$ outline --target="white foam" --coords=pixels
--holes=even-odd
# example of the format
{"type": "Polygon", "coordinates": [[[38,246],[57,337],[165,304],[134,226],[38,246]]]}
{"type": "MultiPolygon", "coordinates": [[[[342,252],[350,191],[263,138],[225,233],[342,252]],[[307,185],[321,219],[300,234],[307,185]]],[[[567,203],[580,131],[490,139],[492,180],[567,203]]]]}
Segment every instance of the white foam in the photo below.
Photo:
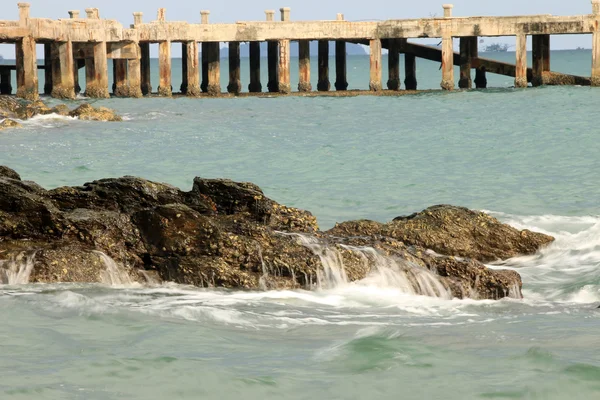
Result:
{"type": "Polygon", "coordinates": [[[29,279],[34,267],[35,252],[23,252],[18,255],[7,260],[0,261],[0,284],[17,285],[23,285],[29,283],[29,279]]]}
{"type": "Polygon", "coordinates": [[[104,253],[100,251],[94,251],[93,253],[98,255],[103,262],[106,268],[101,274],[100,278],[102,283],[113,286],[131,286],[133,283],[133,281],[126,270],[122,266],[118,264],[110,257],[104,253]]]}

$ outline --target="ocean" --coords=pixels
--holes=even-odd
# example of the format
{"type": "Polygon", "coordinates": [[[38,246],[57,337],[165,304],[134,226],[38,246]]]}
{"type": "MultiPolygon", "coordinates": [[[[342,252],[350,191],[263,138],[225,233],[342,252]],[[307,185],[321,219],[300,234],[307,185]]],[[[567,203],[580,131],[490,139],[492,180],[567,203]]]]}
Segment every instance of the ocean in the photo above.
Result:
{"type": "MultiPolygon", "coordinates": [[[[489,267],[515,269],[522,275],[524,299],[493,301],[457,300],[412,295],[384,280],[370,279],[314,291],[240,291],[196,288],[178,285],[0,285],[0,398],[5,399],[386,399],[596,399],[600,394],[600,238],[598,116],[600,89],[585,87],[510,88],[513,78],[488,75],[490,89],[449,92],[438,91],[398,97],[276,97],[213,99],[162,98],[91,100],[81,99],[66,103],[73,107],[84,101],[116,109],[126,120],[118,123],[88,122],[53,116],[35,117],[20,129],[0,131],[0,163],[47,188],[81,184],[99,178],[134,175],[190,189],[195,176],[255,182],[275,201],[314,212],[323,230],[343,221],[363,218],[384,221],[444,203],[485,210],[505,223],[553,235],[557,241],[535,255],[511,259],[489,267]]],[[[590,75],[590,51],[552,51],[553,71],[590,75]]],[[[348,72],[349,88],[368,88],[368,57],[349,57],[348,72]]],[[[441,78],[438,64],[418,60],[419,88],[438,89],[441,78]]],[[[515,53],[499,53],[488,56],[511,61],[515,53]]],[[[180,78],[174,65],[173,87],[179,86],[180,78]]],[[[331,82],[335,81],[332,61],[331,82]]]]}

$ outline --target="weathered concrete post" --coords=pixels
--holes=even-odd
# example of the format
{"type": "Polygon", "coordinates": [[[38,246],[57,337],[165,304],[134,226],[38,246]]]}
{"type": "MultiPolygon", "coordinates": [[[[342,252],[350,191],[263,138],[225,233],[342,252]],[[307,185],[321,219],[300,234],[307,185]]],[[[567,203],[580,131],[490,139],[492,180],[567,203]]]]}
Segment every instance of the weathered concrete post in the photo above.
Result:
{"type": "Polygon", "coordinates": [[[486,71],[487,73],[485,66],[482,66],[477,68],[475,72],[476,72],[474,83],[475,83],[477,89],[483,89],[487,88],[487,82],[486,71]]]}
{"type": "MultiPolygon", "coordinates": [[[[268,61],[268,80],[267,87],[269,92],[278,92],[279,70],[279,62],[278,58],[279,54],[279,43],[276,41],[269,41],[267,45],[268,47],[268,61]]],[[[275,11],[271,10],[265,10],[266,20],[273,23],[275,11]]]]}
{"type": "Polygon", "coordinates": [[[68,11],[70,18],[71,19],[79,19],[80,11],[78,10],[72,10],[68,11]]]}
{"type": "Polygon", "coordinates": [[[329,40],[318,40],[318,78],[317,91],[330,91],[329,68],[329,40]]]}
{"type": "Polygon", "coordinates": [[[163,41],[159,43],[159,78],[158,95],[168,97],[172,96],[172,85],[171,81],[172,77],[171,52],[171,41],[163,41]]]}
{"type": "Polygon", "coordinates": [[[151,78],[150,61],[150,43],[144,42],[140,44],[140,51],[141,57],[140,61],[141,77],[141,90],[143,95],[150,95],[152,92],[151,78]]]}
{"type": "MultiPolygon", "coordinates": [[[[347,61],[346,46],[346,42],[339,40],[335,42],[336,66],[336,76],[335,87],[337,91],[343,91],[347,90],[348,86],[347,77],[347,61]]],[[[339,21],[344,21],[344,15],[339,13],[338,12],[336,20],[339,21]]]]}
{"type": "Polygon", "coordinates": [[[45,69],[44,80],[44,94],[49,96],[52,92],[52,43],[44,43],[44,65],[45,69]]]}
{"type": "Polygon", "coordinates": [[[106,42],[98,42],[92,44],[93,52],[93,58],[86,58],[86,90],[85,92],[86,96],[94,98],[110,98],[108,88],[108,74],[107,51],[106,42]]]}
{"type": "Polygon", "coordinates": [[[388,74],[387,89],[397,91],[401,89],[400,81],[400,67],[399,63],[400,59],[400,43],[399,39],[388,39],[388,51],[389,49],[388,58],[388,74]]]}
{"type": "Polygon", "coordinates": [[[37,57],[36,56],[36,42],[32,37],[28,36],[17,41],[16,46],[16,63],[17,89],[16,96],[22,98],[29,100],[35,100],[39,97],[38,88],[37,57]]]}
{"type": "Polygon", "coordinates": [[[416,58],[415,54],[406,52],[406,47],[407,39],[400,39],[400,44],[401,50],[404,54],[405,66],[405,77],[404,82],[406,90],[417,90],[416,65],[416,58]]]}
{"type": "Polygon", "coordinates": [[[27,26],[29,22],[30,14],[30,3],[26,3],[22,2],[24,3],[19,3],[17,4],[19,9],[19,25],[22,26],[27,26]]]}
{"type": "Polygon", "coordinates": [[[181,44],[182,56],[182,65],[181,63],[182,71],[182,83],[180,86],[180,91],[183,95],[187,93],[188,83],[187,68],[188,70],[187,61],[187,53],[188,49],[187,42],[182,42],[181,44]]]}
{"type": "Polygon", "coordinates": [[[53,52],[55,57],[52,62],[52,91],[51,93],[52,97],[64,99],[71,99],[75,98],[75,74],[74,67],[76,63],[73,56],[73,49],[72,44],[69,40],[68,42],[53,42],[51,51],[53,52]]]}
{"type": "Polygon", "coordinates": [[[220,51],[219,42],[212,42],[210,43],[205,43],[208,45],[207,62],[208,75],[207,80],[208,84],[207,87],[207,93],[212,96],[216,96],[221,94],[220,75],[220,51]]]}
{"type": "MultiPolygon", "coordinates": [[[[442,75],[441,88],[445,90],[454,90],[454,66],[453,62],[454,58],[453,42],[451,28],[449,24],[445,24],[442,33],[442,75]]],[[[444,18],[448,19],[452,18],[452,12],[453,4],[443,4],[444,12],[444,18]]]]}
{"type": "Polygon", "coordinates": [[[382,90],[382,83],[381,85],[382,75],[381,63],[382,57],[382,48],[380,39],[370,39],[370,78],[369,87],[371,91],[377,92],[382,90]]]}
{"type": "Polygon", "coordinates": [[[459,88],[464,89],[471,89],[473,81],[472,82],[471,72],[473,59],[477,57],[478,53],[477,37],[460,37],[460,73],[459,88]]]}
{"type": "Polygon", "coordinates": [[[99,13],[99,9],[97,8],[87,8],[86,10],[85,8],[86,14],[88,19],[98,19],[100,18],[99,13]]]}
{"type": "Polygon", "coordinates": [[[186,69],[182,71],[184,77],[183,81],[186,87],[184,88],[182,83],[182,94],[183,93],[190,97],[196,97],[201,94],[200,83],[200,70],[198,50],[198,43],[195,41],[184,42],[182,48],[185,47],[185,51],[182,55],[185,60],[184,64],[186,69]]]}
{"type": "Polygon", "coordinates": [[[141,86],[141,50],[138,44],[137,49],[137,57],[132,59],[127,59],[127,78],[128,96],[138,98],[143,96],[141,86]]]}
{"type": "Polygon", "coordinates": [[[261,57],[260,42],[250,42],[249,47],[249,53],[250,75],[250,82],[248,88],[249,92],[254,93],[258,93],[262,92],[261,75],[261,57]]]}
{"type": "Polygon", "coordinates": [[[240,42],[229,42],[229,83],[227,87],[227,91],[232,94],[239,95],[241,91],[242,87],[241,82],[241,70],[240,47],[240,42]]]}
{"type": "MultiPolygon", "coordinates": [[[[278,91],[283,94],[288,94],[291,92],[290,77],[290,39],[279,40],[278,46],[279,48],[279,59],[278,68],[279,72],[278,81],[278,91]]],[[[284,7],[280,9],[282,23],[283,22],[290,22],[290,7],[284,7]]]]}
{"type": "Polygon", "coordinates": [[[532,86],[540,86],[544,84],[544,72],[548,72],[550,69],[550,35],[532,35],[532,56],[533,60],[532,73],[532,86]]]}
{"type": "Polygon", "coordinates": [[[516,46],[515,85],[516,88],[524,88],[528,86],[527,71],[527,34],[520,34],[516,36],[516,46]]]}
{"type": "Polygon", "coordinates": [[[592,0],[592,13],[596,16],[596,20],[595,29],[592,34],[592,61],[591,84],[593,86],[600,86],[600,0],[592,0]]]}
{"type": "MultiPolygon", "coordinates": [[[[208,55],[209,51],[210,43],[206,43],[202,42],[201,45],[201,72],[202,76],[201,85],[201,91],[205,93],[208,92],[208,55]]],[[[201,23],[204,25],[209,23],[210,11],[206,10],[201,10],[201,23]]]]}
{"type": "Polygon", "coordinates": [[[312,91],[311,77],[310,60],[310,41],[306,40],[300,40],[299,43],[299,81],[298,90],[301,92],[308,92],[312,91]]]}
{"type": "Polygon", "coordinates": [[[6,67],[0,67],[0,94],[4,95],[8,95],[12,94],[11,76],[11,72],[10,68],[6,67]]]}
{"type": "Polygon", "coordinates": [[[114,95],[120,97],[125,97],[129,96],[127,77],[128,76],[127,65],[128,64],[126,59],[113,59],[114,71],[113,77],[114,81],[113,92],[114,95]]]}

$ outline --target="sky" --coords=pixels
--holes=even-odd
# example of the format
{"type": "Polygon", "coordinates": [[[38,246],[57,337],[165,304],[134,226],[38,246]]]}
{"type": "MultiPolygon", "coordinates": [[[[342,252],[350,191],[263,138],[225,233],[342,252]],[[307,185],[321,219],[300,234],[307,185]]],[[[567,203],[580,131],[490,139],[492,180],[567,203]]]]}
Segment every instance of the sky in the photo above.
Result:
{"type": "MultiPolygon", "coordinates": [[[[422,0],[410,2],[406,1],[378,0],[361,1],[351,0],[253,0],[224,0],[206,1],[172,0],[27,0],[31,5],[31,16],[50,19],[68,18],[68,10],[81,10],[81,16],[85,17],[85,8],[94,7],[99,8],[101,18],[115,19],[127,26],[133,22],[132,12],[140,11],[144,13],[144,21],[156,20],[157,9],[161,7],[167,7],[167,20],[195,22],[200,22],[200,10],[211,10],[210,22],[229,23],[244,20],[261,20],[265,18],[264,10],[277,10],[281,7],[291,7],[291,20],[318,20],[335,19],[337,13],[344,13],[345,19],[351,21],[419,18],[443,15],[442,0],[422,0]]],[[[591,13],[591,0],[505,0],[501,1],[479,0],[454,0],[453,16],[484,16],[545,14],[562,15],[578,15],[591,13]]],[[[560,49],[582,47],[591,48],[591,35],[565,35],[552,37],[551,44],[552,49],[560,49]]],[[[18,9],[16,0],[13,7],[9,6],[12,0],[0,0],[3,6],[1,19],[18,20],[18,9]]],[[[486,43],[496,42],[514,44],[514,38],[486,39],[486,43]]],[[[15,52],[6,45],[0,45],[0,53],[7,57],[15,52]]],[[[173,56],[178,57],[177,49],[174,48],[173,56]]]]}

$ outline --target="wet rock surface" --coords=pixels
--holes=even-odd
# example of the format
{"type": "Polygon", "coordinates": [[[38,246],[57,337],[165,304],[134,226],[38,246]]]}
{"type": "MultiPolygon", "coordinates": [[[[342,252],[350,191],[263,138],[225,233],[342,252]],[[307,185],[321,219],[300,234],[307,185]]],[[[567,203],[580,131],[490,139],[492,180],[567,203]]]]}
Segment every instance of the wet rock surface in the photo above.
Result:
{"type": "Polygon", "coordinates": [[[281,205],[266,196],[257,185],[227,180],[195,178],[192,191],[186,192],[169,185],[132,177],[98,180],[79,187],[65,187],[47,190],[32,182],[22,181],[17,173],[6,167],[0,167],[0,261],[14,259],[25,252],[35,253],[31,282],[99,282],[106,267],[106,256],[118,263],[133,281],[148,278],[198,286],[253,289],[310,289],[373,279],[409,292],[433,296],[486,299],[521,296],[521,279],[517,272],[489,269],[479,261],[533,253],[552,239],[532,232],[520,232],[484,214],[452,206],[433,207],[420,213],[385,224],[371,221],[353,221],[340,224],[326,232],[319,231],[316,219],[309,212],[281,205]]]}
{"type": "Polygon", "coordinates": [[[71,116],[82,120],[99,121],[122,121],[121,117],[114,112],[116,111],[103,107],[94,107],[86,103],[82,104],[73,110],[70,110],[68,106],[61,104],[54,107],[49,107],[40,100],[30,101],[19,99],[9,96],[0,96],[0,120],[4,120],[0,124],[0,130],[11,127],[16,127],[21,126],[15,120],[26,120],[39,115],[44,115],[55,114],[63,116],[71,116]]]}

